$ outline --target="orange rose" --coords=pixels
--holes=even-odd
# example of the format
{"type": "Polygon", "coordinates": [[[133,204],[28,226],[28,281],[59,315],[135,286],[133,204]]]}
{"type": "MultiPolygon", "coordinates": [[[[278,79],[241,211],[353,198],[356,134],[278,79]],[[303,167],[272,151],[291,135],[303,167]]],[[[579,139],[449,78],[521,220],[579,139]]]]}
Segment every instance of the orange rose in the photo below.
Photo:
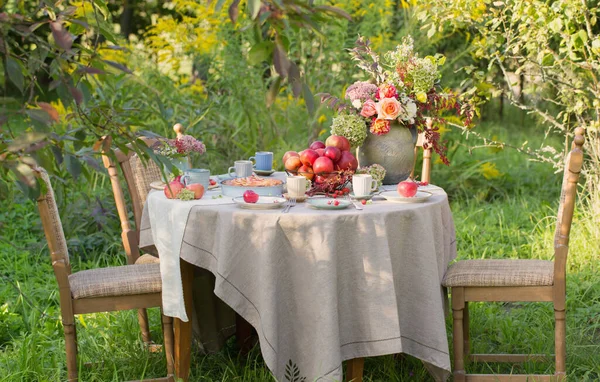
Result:
{"type": "Polygon", "coordinates": [[[400,114],[402,110],[402,106],[398,100],[394,98],[385,98],[380,101],[377,105],[378,118],[382,119],[391,120],[396,119],[400,114]]]}
{"type": "Polygon", "coordinates": [[[382,119],[373,119],[373,121],[370,128],[370,132],[376,135],[383,135],[387,134],[390,130],[390,123],[388,120],[382,119]]]}

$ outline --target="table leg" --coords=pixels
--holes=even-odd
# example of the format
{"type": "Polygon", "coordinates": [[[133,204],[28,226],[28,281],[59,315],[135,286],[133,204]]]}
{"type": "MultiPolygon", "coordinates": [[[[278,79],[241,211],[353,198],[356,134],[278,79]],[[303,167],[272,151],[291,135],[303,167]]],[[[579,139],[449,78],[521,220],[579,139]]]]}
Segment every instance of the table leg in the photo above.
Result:
{"type": "Polygon", "coordinates": [[[184,381],[188,381],[191,358],[192,328],[192,309],[193,301],[192,296],[194,273],[194,266],[180,258],[180,266],[185,307],[188,318],[188,323],[176,318],[174,321],[175,343],[175,370],[176,376],[184,381]]]}
{"type": "Polygon", "coordinates": [[[237,343],[240,349],[240,353],[243,357],[248,354],[254,345],[253,337],[254,329],[251,324],[246,321],[243,317],[236,313],[236,337],[237,343]]]}
{"type": "Polygon", "coordinates": [[[362,382],[363,380],[364,358],[356,358],[347,361],[346,368],[346,382],[362,382]]]}

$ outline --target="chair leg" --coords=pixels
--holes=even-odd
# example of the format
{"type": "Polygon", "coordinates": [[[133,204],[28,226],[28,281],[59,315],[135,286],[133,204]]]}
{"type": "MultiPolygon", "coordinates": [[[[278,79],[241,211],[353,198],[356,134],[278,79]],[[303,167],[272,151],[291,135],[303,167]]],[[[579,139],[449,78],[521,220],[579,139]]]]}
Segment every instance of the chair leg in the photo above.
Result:
{"type": "Polygon", "coordinates": [[[63,324],[65,339],[66,360],[68,377],[68,382],[74,382],[78,381],[77,347],[76,327],[73,316],[70,320],[63,320],[63,324]]]}
{"type": "Polygon", "coordinates": [[[555,375],[559,381],[566,380],[566,324],[565,322],[566,314],[565,310],[555,310],[555,375]]]}
{"type": "Polygon", "coordinates": [[[464,354],[464,358],[467,360],[471,353],[470,342],[470,324],[469,307],[469,303],[465,301],[464,308],[463,319],[463,323],[464,349],[463,348],[464,354]]]}
{"type": "Polygon", "coordinates": [[[347,361],[346,368],[346,382],[362,382],[363,380],[364,358],[356,358],[347,361]]]}
{"type": "Polygon", "coordinates": [[[465,307],[464,294],[464,288],[452,288],[452,294],[453,326],[454,365],[454,381],[459,382],[465,382],[464,355],[464,346],[463,323],[463,315],[465,307]]]}
{"type": "Polygon", "coordinates": [[[164,347],[167,363],[167,369],[168,375],[174,375],[174,342],[173,321],[173,317],[165,316],[161,311],[162,320],[162,324],[164,339],[164,347]]]}
{"type": "Polygon", "coordinates": [[[152,344],[151,336],[150,334],[149,327],[147,310],[144,308],[140,309],[138,309],[138,319],[142,335],[142,339],[145,345],[149,345],[152,344]]]}

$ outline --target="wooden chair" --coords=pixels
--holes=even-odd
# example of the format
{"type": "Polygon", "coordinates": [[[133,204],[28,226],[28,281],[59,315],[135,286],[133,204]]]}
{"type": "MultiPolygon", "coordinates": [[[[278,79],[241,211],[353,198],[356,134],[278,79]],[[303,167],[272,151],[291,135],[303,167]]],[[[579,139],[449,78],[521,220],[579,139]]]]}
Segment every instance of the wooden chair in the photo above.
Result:
{"type": "MultiPolygon", "coordinates": [[[[118,215],[120,219],[122,231],[121,235],[124,248],[126,253],[128,265],[159,264],[159,258],[149,253],[140,256],[139,243],[140,232],[139,230],[143,207],[152,182],[161,180],[161,173],[159,167],[152,161],[143,162],[132,149],[127,153],[117,149],[112,152],[124,176],[131,201],[135,225],[132,227],[129,218],[129,211],[115,162],[107,152],[103,152],[103,162],[109,174],[118,215]]],[[[146,308],[139,308],[138,313],[138,319],[144,343],[149,346],[153,345],[150,333],[146,308]]],[[[155,144],[159,139],[141,139],[149,146],[155,144]]],[[[103,147],[110,147],[110,138],[106,137],[107,141],[103,147]]]]}
{"type": "MultiPolygon", "coordinates": [[[[81,314],[155,307],[162,307],[161,291],[162,287],[159,264],[130,265],[88,270],[72,273],[65,238],[52,187],[45,169],[38,168],[36,173],[46,188],[46,193],[41,195],[38,199],[39,212],[50,252],[52,264],[59,288],[59,293],[62,321],[64,329],[67,360],[68,381],[78,381],[77,348],[75,315],[81,314]]],[[[164,338],[164,347],[167,359],[168,377],[158,380],[163,381],[172,380],[174,362],[173,355],[173,333],[172,318],[162,315],[162,323],[164,338]]]]}
{"type": "Polygon", "coordinates": [[[569,236],[576,199],[577,187],[583,160],[584,128],[577,128],[571,151],[566,159],[554,244],[554,262],[542,260],[470,260],[460,261],[452,265],[445,274],[443,285],[451,288],[453,319],[454,381],[547,381],[564,380],[566,376],[566,339],[565,316],[566,285],[565,278],[569,236]],[[511,362],[541,361],[547,358],[542,355],[484,354],[470,354],[468,301],[489,302],[553,302],[555,317],[555,375],[497,375],[465,374],[465,360],[480,362],[511,362]]]}

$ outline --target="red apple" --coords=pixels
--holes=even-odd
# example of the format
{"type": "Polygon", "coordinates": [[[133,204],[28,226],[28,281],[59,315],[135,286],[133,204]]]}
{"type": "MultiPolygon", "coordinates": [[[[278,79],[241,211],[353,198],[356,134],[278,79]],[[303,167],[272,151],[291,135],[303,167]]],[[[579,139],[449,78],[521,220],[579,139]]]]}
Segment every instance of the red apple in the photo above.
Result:
{"type": "Polygon", "coordinates": [[[318,149],[314,150],[320,155],[318,156],[324,156],[325,150],[326,149],[318,149]]]}
{"type": "Polygon", "coordinates": [[[326,146],[323,142],[319,141],[314,141],[309,147],[310,149],[315,150],[320,149],[324,149],[326,146]]]}
{"type": "Polygon", "coordinates": [[[324,154],[325,156],[330,158],[334,163],[338,161],[341,157],[342,151],[336,147],[327,147],[325,150],[324,154]]]}
{"type": "Polygon", "coordinates": [[[174,180],[167,185],[165,186],[164,191],[165,196],[169,199],[175,199],[184,187],[184,185],[182,185],[180,181],[176,181],[174,180]]]}
{"type": "Polygon", "coordinates": [[[251,190],[244,191],[243,198],[246,203],[255,203],[258,201],[259,197],[259,195],[255,192],[251,190]]]}
{"type": "Polygon", "coordinates": [[[291,172],[295,172],[302,166],[302,162],[298,156],[291,156],[286,160],[285,164],[285,168],[286,170],[291,172]]]}
{"type": "Polygon", "coordinates": [[[293,156],[298,157],[299,157],[299,154],[297,152],[293,151],[287,151],[284,155],[282,160],[282,164],[283,162],[285,164],[287,160],[288,159],[293,156]]]}
{"type": "Polygon", "coordinates": [[[334,166],[333,161],[329,158],[325,156],[316,159],[313,165],[314,174],[329,173],[333,172],[334,168],[334,166]]]}
{"type": "Polygon", "coordinates": [[[200,199],[203,197],[205,190],[204,186],[203,185],[198,183],[193,183],[195,184],[191,184],[186,187],[185,188],[194,192],[194,198],[196,199],[200,199]]]}
{"type": "Polygon", "coordinates": [[[307,149],[299,153],[300,155],[300,159],[303,165],[308,166],[313,166],[314,163],[317,158],[319,158],[319,154],[314,150],[310,149],[307,149]]]}
{"type": "Polygon", "coordinates": [[[337,168],[341,170],[349,170],[354,171],[358,168],[358,163],[356,159],[351,153],[347,151],[343,151],[339,160],[337,163],[337,168]]]}
{"type": "Polygon", "coordinates": [[[302,165],[298,170],[299,175],[303,175],[305,177],[309,180],[312,180],[314,176],[314,172],[311,166],[302,165]]]}
{"type": "Polygon", "coordinates": [[[349,151],[350,149],[350,145],[348,140],[344,137],[343,136],[331,135],[332,136],[328,137],[325,143],[327,147],[336,147],[342,151],[349,151]]]}
{"type": "Polygon", "coordinates": [[[413,197],[416,195],[418,187],[417,183],[412,181],[401,181],[397,186],[397,190],[400,195],[404,197],[413,197]]]}

